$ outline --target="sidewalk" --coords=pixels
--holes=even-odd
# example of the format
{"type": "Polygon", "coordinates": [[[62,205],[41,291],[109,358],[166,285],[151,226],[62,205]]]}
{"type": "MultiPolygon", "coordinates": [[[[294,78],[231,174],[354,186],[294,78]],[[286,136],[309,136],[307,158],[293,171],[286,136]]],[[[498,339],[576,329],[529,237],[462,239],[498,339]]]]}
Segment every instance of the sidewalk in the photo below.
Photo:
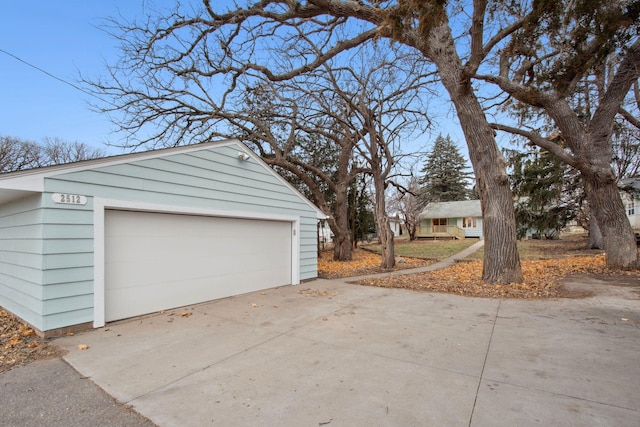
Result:
{"type": "Polygon", "coordinates": [[[353,282],[365,279],[370,279],[384,277],[419,273],[433,271],[445,268],[451,266],[456,262],[464,259],[479,249],[484,246],[484,240],[480,240],[468,248],[454,255],[436,262],[436,263],[423,267],[412,268],[380,273],[343,278],[348,282],[353,282]]]}

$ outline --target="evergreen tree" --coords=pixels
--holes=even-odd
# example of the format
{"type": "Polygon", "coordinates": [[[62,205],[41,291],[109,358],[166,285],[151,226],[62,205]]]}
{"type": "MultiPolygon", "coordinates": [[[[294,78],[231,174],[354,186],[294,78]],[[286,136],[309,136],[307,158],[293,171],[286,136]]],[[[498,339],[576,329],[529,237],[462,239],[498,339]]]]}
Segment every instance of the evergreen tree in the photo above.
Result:
{"type": "Polygon", "coordinates": [[[565,227],[568,222],[576,218],[582,201],[585,197],[577,172],[572,168],[561,163],[559,159],[547,152],[535,148],[531,151],[523,152],[515,150],[505,150],[511,172],[509,177],[513,192],[517,198],[515,206],[517,233],[518,238],[523,238],[529,234],[534,237],[552,239],[557,238],[561,229],[565,227]]]}
{"type": "Polygon", "coordinates": [[[471,192],[468,187],[468,179],[473,175],[469,171],[465,159],[460,153],[458,148],[449,136],[443,137],[439,135],[435,142],[432,150],[428,157],[425,165],[421,172],[423,176],[421,180],[423,203],[467,200],[471,192]]]}

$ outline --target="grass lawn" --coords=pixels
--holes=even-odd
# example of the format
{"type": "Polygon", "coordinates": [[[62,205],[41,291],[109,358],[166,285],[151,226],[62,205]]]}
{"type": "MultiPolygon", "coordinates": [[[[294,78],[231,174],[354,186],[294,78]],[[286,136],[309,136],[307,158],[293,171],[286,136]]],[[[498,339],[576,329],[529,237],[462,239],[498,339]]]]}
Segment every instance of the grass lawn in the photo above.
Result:
{"type": "MultiPolygon", "coordinates": [[[[454,240],[421,240],[410,242],[407,240],[397,240],[395,243],[395,255],[401,257],[408,257],[430,259],[443,259],[453,255],[469,247],[479,241],[476,239],[454,240]]],[[[362,247],[373,251],[377,253],[381,253],[381,247],[376,243],[371,245],[363,245],[362,247]]]]}
{"type": "MultiPolygon", "coordinates": [[[[564,258],[572,256],[597,255],[604,251],[600,250],[585,250],[589,238],[582,235],[573,236],[569,235],[557,240],[523,240],[518,242],[519,255],[521,260],[534,260],[564,258]]],[[[396,240],[395,245],[396,256],[429,259],[442,259],[453,255],[467,248],[477,242],[477,239],[454,240],[431,240],[421,239],[412,242],[405,240],[396,240]]],[[[483,259],[484,253],[484,247],[469,255],[467,259],[483,259]]],[[[362,247],[377,253],[381,252],[380,244],[362,245],[362,247]]]]}
{"type": "MultiPolygon", "coordinates": [[[[521,260],[537,260],[565,258],[575,256],[594,256],[603,253],[603,250],[589,250],[585,249],[588,243],[588,237],[581,235],[568,235],[556,240],[522,240],[517,242],[519,254],[521,260]]],[[[469,255],[467,259],[483,259],[484,253],[484,248],[480,248],[479,250],[469,255]]]]}

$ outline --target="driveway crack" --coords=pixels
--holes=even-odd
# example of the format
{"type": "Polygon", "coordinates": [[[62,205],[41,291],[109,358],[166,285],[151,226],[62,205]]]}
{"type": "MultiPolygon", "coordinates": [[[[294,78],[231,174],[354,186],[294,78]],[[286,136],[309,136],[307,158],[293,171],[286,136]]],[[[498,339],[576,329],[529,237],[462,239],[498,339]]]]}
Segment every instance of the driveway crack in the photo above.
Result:
{"type": "Polygon", "coordinates": [[[498,303],[490,336],[488,342],[483,363],[483,364],[479,378],[478,384],[472,410],[469,421],[469,427],[471,427],[474,414],[477,402],[478,396],[482,381],[484,377],[484,372],[486,365],[494,333],[502,300],[499,300],[498,303]]]}

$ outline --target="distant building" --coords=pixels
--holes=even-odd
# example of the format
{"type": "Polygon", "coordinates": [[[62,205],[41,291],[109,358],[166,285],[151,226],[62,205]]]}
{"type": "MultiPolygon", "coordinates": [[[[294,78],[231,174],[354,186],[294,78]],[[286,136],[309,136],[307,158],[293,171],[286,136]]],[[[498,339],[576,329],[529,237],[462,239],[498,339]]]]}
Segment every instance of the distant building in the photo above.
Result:
{"type": "Polygon", "coordinates": [[[420,222],[416,235],[417,237],[448,238],[454,238],[461,239],[470,237],[477,238],[483,238],[483,226],[481,205],[479,200],[466,200],[464,201],[442,202],[431,203],[426,206],[419,216],[420,222]]]}
{"type": "Polygon", "coordinates": [[[640,233],[640,177],[633,178],[628,178],[621,181],[620,186],[622,190],[621,195],[625,208],[626,214],[633,229],[638,233],[640,233]]]}

